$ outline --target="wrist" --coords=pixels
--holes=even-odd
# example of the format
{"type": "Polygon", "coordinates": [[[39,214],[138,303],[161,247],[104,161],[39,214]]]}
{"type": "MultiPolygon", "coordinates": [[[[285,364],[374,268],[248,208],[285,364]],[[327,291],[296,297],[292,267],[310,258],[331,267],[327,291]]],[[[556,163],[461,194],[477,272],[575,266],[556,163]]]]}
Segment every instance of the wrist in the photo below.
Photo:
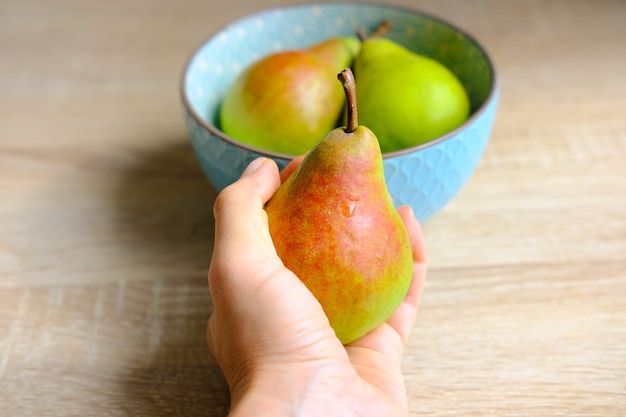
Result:
{"type": "Polygon", "coordinates": [[[349,417],[354,415],[349,409],[345,409],[346,404],[343,402],[348,398],[339,398],[344,390],[337,384],[343,378],[337,378],[336,372],[327,372],[335,366],[328,367],[323,366],[314,370],[300,367],[297,374],[288,371],[282,372],[274,372],[254,379],[242,389],[232,393],[232,407],[228,417],[294,417],[317,416],[321,413],[326,417],[338,416],[349,417]]]}
{"type": "Polygon", "coordinates": [[[234,401],[228,417],[248,417],[252,416],[259,417],[289,417],[298,415],[290,405],[289,401],[285,401],[274,397],[270,397],[252,392],[243,395],[236,401],[234,401]]]}
{"type": "Polygon", "coordinates": [[[313,384],[314,376],[299,368],[295,368],[299,371],[296,375],[288,369],[283,371],[276,370],[254,373],[253,377],[244,384],[238,384],[231,394],[231,411],[228,417],[293,417],[302,415],[304,403],[313,384]]]}

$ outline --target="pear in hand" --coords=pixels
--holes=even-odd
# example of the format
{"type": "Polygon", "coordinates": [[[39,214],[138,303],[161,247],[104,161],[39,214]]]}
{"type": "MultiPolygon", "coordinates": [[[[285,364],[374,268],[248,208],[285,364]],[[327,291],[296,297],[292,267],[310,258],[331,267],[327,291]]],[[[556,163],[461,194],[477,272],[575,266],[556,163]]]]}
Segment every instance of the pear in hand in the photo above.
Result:
{"type": "Polygon", "coordinates": [[[283,51],[268,55],[255,62],[238,76],[224,98],[220,111],[220,119],[221,129],[230,136],[242,142],[267,150],[294,155],[306,153],[329,131],[336,127],[345,101],[343,92],[336,80],[336,74],[351,63],[360,47],[360,40],[355,37],[336,37],[300,50],[283,51]]]}
{"type": "Polygon", "coordinates": [[[348,118],[347,127],[333,129],[307,154],[296,170],[279,188],[266,206],[270,232],[278,254],[285,265],[300,278],[321,304],[339,340],[346,344],[364,335],[386,321],[400,304],[407,292],[412,274],[412,255],[408,234],[402,221],[392,202],[384,177],[382,156],[377,138],[366,126],[358,126],[354,79],[351,70],[347,68],[339,74],[347,98],[348,118]]]}
{"type": "Polygon", "coordinates": [[[358,104],[360,121],[374,132],[378,138],[383,152],[388,152],[415,146],[436,138],[458,127],[468,119],[470,107],[467,92],[456,76],[446,67],[437,61],[414,52],[387,38],[379,37],[369,37],[364,40],[359,53],[354,62],[354,72],[359,88],[358,104]]]}

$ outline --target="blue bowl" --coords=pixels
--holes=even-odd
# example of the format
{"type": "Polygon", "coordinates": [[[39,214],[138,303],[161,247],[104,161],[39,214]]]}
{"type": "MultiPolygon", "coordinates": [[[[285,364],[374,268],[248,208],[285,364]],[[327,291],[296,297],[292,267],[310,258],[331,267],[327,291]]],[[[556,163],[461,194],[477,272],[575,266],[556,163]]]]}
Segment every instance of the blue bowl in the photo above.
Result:
{"type": "Polygon", "coordinates": [[[478,42],[465,32],[438,18],[410,9],[394,6],[357,3],[330,3],[297,5],[266,10],[237,20],[214,34],[195,51],[184,69],[181,84],[181,91],[185,121],[192,146],[205,174],[218,191],[237,180],[247,165],[258,156],[273,158],[281,168],[293,159],[292,155],[282,154],[250,146],[224,134],[219,128],[217,115],[221,100],[239,72],[261,56],[281,50],[301,48],[334,36],[354,35],[357,27],[372,31],[384,18],[392,22],[391,30],[386,36],[414,51],[434,58],[448,67],[458,76],[468,92],[471,104],[471,116],[463,125],[443,136],[418,146],[383,154],[387,185],[396,205],[410,205],[421,222],[425,222],[441,209],[454,197],[473,174],[488,142],[495,116],[499,93],[494,67],[488,55],[478,42]]]}

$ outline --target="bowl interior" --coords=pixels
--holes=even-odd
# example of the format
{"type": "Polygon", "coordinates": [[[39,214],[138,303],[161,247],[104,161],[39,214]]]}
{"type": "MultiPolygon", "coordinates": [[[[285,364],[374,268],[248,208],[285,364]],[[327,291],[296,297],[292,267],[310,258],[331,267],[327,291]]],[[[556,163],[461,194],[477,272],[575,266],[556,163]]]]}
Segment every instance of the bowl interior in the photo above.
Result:
{"type": "MultiPolygon", "coordinates": [[[[333,36],[355,35],[357,28],[370,32],[385,19],[390,19],[392,27],[386,36],[414,51],[438,60],[454,72],[468,91],[473,114],[482,107],[494,86],[493,73],[489,59],[481,47],[468,35],[440,19],[412,10],[401,7],[352,3],[301,5],[272,9],[248,16],[234,22],[215,34],[197,50],[188,63],[182,81],[182,89],[188,109],[195,118],[212,133],[237,143],[219,130],[217,115],[222,98],[237,75],[250,64],[264,55],[281,50],[305,47],[333,36]]],[[[241,143],[242,148],[250,148],[241,143]]]]}

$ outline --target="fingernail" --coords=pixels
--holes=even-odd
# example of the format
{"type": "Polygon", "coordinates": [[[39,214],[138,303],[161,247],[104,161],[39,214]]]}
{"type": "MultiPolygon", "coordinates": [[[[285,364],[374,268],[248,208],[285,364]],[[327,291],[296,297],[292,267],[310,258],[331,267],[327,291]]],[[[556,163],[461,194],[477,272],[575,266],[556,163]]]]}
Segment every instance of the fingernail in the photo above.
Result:
{"type": "Polygon", "coordinates": [[[412,206],[411,206],[407,204],[403,204],[398,207],[398,211],[400,209],[407,211],[408,211],[409,214],[414,214],[413,211],[412,206]]]}
{"type": "Polygon", "coordinates": [[[260,168],[266,160],[268,158],[262,157],[258,157],[258,158],[252,161],[247,167],[244,171],[242,175],[248,175],[252,174],[260,168]]]}

